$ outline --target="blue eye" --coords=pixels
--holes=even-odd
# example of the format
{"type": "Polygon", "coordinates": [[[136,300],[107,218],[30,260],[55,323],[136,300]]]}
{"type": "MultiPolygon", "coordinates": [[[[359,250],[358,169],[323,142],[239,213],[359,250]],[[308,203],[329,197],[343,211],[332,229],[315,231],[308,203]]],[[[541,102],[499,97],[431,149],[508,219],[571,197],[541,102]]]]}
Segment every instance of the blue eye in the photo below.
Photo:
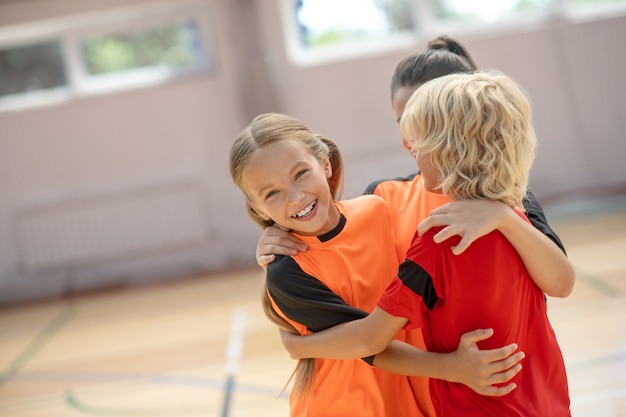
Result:
{"type": "Polygon", "coordinates": [[[274,190],[270,191],[270,192],[266,194],[265,198],[266,200],[270,198],[278,193],[278,191],[274,190]]]}
{"type": "Polygon", "coordinates": [[[296,179],[300,177],[305,174],[308,170],[302,170],[298,172],[295,177],[296,179]]]}

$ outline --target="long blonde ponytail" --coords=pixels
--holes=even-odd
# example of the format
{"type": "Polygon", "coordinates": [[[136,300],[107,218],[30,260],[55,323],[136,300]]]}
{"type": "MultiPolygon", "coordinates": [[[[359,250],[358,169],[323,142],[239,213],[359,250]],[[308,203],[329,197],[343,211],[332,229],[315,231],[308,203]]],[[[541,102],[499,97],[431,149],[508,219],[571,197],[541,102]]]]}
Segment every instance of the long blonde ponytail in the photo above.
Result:
{"type": "MultiPolygon", "coordinates": [[[[316,363],[314,358],[300,359],[293,372],[285,384],[281,393],[284,391],[292,380],[294,381],[292,391],[296,398],[308,401],[311,397],[312,391],[315,382],[316,368],[316,363]]],[[[262,294],[262,304],[263,310],[268,319],[277,326],[282,329],[295,334],[300,334],[297,330],[281,316],[276,312],[270,299],[266,284],[264,284],[262,294]]]]}

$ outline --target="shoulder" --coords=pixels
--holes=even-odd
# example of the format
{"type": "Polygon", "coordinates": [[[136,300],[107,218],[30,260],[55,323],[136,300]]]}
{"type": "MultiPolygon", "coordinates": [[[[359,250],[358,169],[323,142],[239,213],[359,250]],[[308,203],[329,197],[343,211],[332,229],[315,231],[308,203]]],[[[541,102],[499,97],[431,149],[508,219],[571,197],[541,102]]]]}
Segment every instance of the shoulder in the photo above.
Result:
{"type": "Polygon", "coordinates": [[[380,210],[387,209],[388,205],[387,201],[380,196],[371,194],[373,195],[363,195],[350,199],[340,201],[335,204],[347,214],[371,210],[380,210]]]}
{"type": "Polygon", "coordinates": [[[386,188],[391,187],[405,186],[415,179],[416,176],[420,175],[419,170],[418,172],[404,177],[399,177],[387,179],[380,179],[373,182],[368,185],[362,194],[379,194],[382,190],[386,188]]]}
{"type": "Polygon", "coordinates": [[[461,237],[457,235],[451,237],[441,242],[437,243],[435,242],[434,237],[439,231],[443,230],[444,226],[435,226],[437,227],[432,227],[420,236],[417,232],[415,233],[407,254],[407,257],[418,261],[424,253],[439,250],[451,250],[451,247],[455,245],[460,241],[461,237]]]}
{"type": "Polygon", "coordinates": [[[308,277],[313,278],[306,274],[294,259],[291,256],[277,255],[274,261],[268,264],[266,272],[266,280],[268,289],[271,292],[275,290],[283,291],[290,286],[296,285],[299,280],[306,280],[308,277]]]}
{"type": "Polygon", "coordinates": [[[319,279],[305,272],[293,257],[282,255],[277,255],[275,260],[268,265],[266,273],[266,279],[267,287],[271,294],[281,293],[301,296],[305,294],[309,294],[311,290],[329,289],[319,279]]]}

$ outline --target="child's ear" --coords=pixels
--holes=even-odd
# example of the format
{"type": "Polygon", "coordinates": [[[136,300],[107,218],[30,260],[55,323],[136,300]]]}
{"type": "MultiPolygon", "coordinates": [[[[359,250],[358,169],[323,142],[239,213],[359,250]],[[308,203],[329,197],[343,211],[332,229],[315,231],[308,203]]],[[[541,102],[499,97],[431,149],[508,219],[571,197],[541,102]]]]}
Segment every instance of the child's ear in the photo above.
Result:
{"type": "Polygon", "coordinates": [[[330,162],[328,158],[324,158],[323,162],[322,163],[327,179],[332,177],[332,167],[330,162]]]}

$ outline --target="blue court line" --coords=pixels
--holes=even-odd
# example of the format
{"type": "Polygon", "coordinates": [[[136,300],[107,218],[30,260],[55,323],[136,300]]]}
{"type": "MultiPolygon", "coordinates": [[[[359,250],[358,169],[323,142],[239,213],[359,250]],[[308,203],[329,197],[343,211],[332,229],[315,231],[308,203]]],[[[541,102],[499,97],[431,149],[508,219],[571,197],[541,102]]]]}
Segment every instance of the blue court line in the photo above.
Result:
{"type": "Polygon", "coordinates": [[[7,369],[0,374],[0,389],[9,380],[17,375],[20,371],[52,338],[75,314],[75,310],[74,306],[70,304],[63,309],[35,338],[9,365],[7,369]]]}

